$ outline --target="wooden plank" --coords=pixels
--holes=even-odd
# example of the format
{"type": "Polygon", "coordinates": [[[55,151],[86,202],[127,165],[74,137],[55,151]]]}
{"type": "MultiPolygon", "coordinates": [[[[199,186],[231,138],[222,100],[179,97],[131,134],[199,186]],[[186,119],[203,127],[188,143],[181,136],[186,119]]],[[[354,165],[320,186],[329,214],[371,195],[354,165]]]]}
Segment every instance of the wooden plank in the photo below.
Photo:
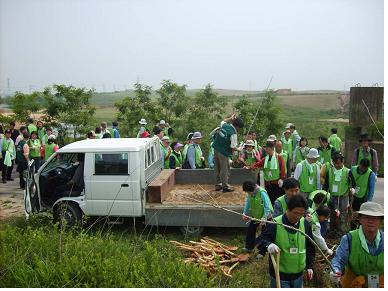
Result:
{"type": "Polygon", "coordinates": [[[147,190],[148,196],[148,202],[153,203],[160,203],[164,201],[167,195],[171,190],[175,184],[175,170],[171,169],[164,169],[155,179],[155,180],[150,183],[147,190]]]}

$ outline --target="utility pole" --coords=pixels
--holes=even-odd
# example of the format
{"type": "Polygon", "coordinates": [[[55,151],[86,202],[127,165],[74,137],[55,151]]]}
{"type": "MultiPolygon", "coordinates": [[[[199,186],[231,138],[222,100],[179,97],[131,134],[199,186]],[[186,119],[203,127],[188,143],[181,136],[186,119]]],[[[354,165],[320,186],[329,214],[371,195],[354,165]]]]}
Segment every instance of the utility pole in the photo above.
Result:
{"type": "Polygon", "coordinates": [[[11,95],[10,82],[10,78],[7,78],[7,95],[10,96],[11,95]]]}

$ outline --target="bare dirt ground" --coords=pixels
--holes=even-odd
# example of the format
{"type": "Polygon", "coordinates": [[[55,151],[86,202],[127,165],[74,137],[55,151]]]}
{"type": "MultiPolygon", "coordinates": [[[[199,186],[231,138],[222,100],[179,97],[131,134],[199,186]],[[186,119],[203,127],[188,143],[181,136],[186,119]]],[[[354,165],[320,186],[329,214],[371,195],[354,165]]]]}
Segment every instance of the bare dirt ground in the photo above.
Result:
{"type": "Polygon", "coordinates": [[[5,184],[1,183],[0,179],[0,220],[4,220],[10,217],[17,216],[22,216],[24,213],[23,190],[19,188],[19,174],[15,170],[15,166],[11,177],[15,180],[13,181],[9,181],[5,184]]]}

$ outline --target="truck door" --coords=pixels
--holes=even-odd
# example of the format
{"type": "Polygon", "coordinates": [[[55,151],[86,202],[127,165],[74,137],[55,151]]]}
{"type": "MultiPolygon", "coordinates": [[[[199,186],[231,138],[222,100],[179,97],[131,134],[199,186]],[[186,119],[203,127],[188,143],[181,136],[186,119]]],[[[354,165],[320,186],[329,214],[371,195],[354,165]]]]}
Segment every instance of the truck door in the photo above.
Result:
{"type": "Polygon", "coordinates": [[[36,187],[37,187],[35,182],[34,175],[34,160],[32,160],[28,163],[28,167],[26,171],[26,183],[24,193],[24,198],[25,214],[26,218],[28,218],[30,214],[39,212],[40,210],[40,198],[36,187]]]}
{"type": "Polygon", "coordinates": [[[137,172],[130,171],[129,153],[94,153],[93,175],[90,176],[90,200],[86,201],[89,204],[90,214],[101,216],[109,215],[114,216],[141,216],[140,186],[134,182],[137,172]]]}

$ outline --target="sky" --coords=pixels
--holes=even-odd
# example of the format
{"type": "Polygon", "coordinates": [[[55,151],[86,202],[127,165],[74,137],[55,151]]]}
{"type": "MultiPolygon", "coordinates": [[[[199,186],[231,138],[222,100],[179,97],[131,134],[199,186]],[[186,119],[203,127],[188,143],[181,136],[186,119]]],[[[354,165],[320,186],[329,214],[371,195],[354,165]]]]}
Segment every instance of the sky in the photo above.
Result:
{"type": "Polygon", "coordinates": [[[136,81],[159,89],[161,81],[169,79],[180,84],[186,84],[189,89],[203,88],[208,82],[216,88],[247,90],[264,90],[272,77],[270,88],[289,88],[293,90],[346,89],[358,83],[365,87],[377,83],[382,87],[384,80],[384,9],[383,0],[243,0],[236,1],[220,0],[6,0],[0,0],[0,93],[4,94],[15,91],[30,92],[55,83],[94,88],[98,91],[109,91],[131,89],[136,81]]]}

